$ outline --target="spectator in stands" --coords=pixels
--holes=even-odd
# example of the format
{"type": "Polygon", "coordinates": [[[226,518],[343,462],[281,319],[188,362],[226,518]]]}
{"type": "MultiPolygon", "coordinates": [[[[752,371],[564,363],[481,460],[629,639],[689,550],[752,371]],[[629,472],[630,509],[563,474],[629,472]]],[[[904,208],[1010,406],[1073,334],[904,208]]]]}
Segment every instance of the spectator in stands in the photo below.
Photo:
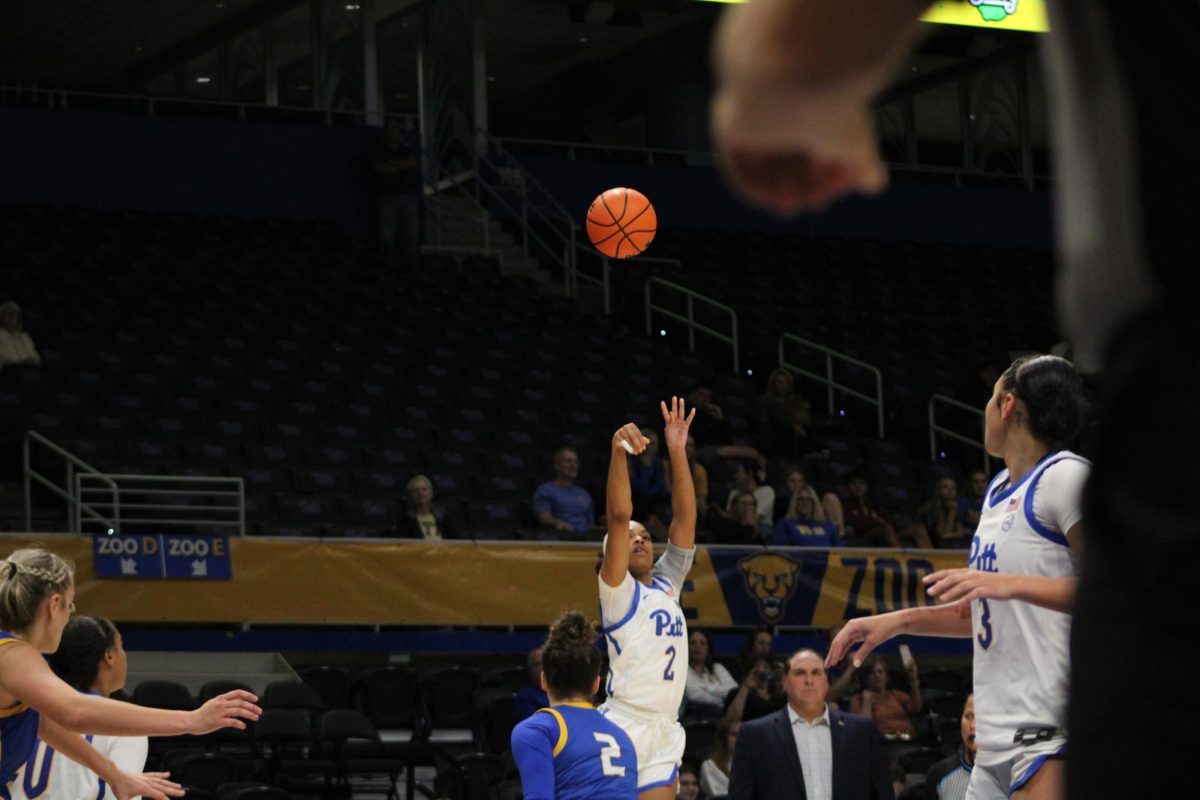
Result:
{"type": "Polygon", "coordinates": [[[11,300],[0,304],[0,367],[15,365],[39,365],[41,360],[31,337],[23,328],[23,316],[20,306],[11,300]]]}
{"type": "Polygon", "coordinates": [[[785,425],[770,441],[764,441],[763,450],[768,456],[801,461],[827,459],[830,455],[827,445],[811,431],[811,402],[804,398],[795,397],[791,399],[785,413],[785,425]]]}
{"type": "Polygon", "coordinates": [[[776,441],[787,437],[791,427],[788,418],[788,411],[795,397],[793,375],[788,369],[776,368],[769,374],[766,390],[758,399],[757,408],[757,430],[763,451],[770,453],[776,441]]]}
{"type": "Polygon", "coordinates": [[[514,724],[518,723],[527,718],[542,708],[549,707],[550,703],[546,691],[541,688],[540,681],[542,670],[543,648],[539,645],[528,652],[526,666],[529,683],[517,691],[513,706],[514,724]]]}
{"type": "Polygon", "coordinates": [[[869,494],[869,485],[865,475],[859,471],[852,471],[845,476],[847,498],[844,504],[844,517],[847,530],[844,537],[850,545],[867,545],[897,548],[901,546],[901,538],[912,542],[916,547],[931,548],[928,534],[922,525],[908,525],[898,534],[892,522],[884,513],[876,501],[869,494]]]}
{"type": "MultiPolygon", "coordinates": [[[[776,524],[788,514],[792,504],[792,497],[803,488],[811,486],[803,470],[794,467],[786,473],[775,500],[773,512],[773,523],[776,524]]],[[[844,513],[841,499],[835,491],[818,492],[825,517],[833,526],[840,538],[844,527],[844,513]]]]}
{"type": "Polygon", "coordinates": [[[983,470],[977,469],[971,471],[968,476],[966,495],[959,498],[958,503],[961,522],[964,528],[973,534],[978,525],[982,510],[982,506],[989,482],[987,474],[983,470]]]}
{"type": "Polygon", "coordinates": [[[917,512],[917,522],[924,526],[934,544],[940,548],[961,548],[969,546],[973,532],[965,527],[963,523],[956,482],[950,477],[943,477],[935,482],[932,496],[917,512]]]}
{"type": "Polygon", "coordinates": [[[772,631],[767,626],[760,626],[748,634],[738,657],[739,675],[744,677],[754,661],[762,657],[771,658],[773,654],[774,639],[772,631]]]}
{"type": "Polygon", "coordinates": [[[759,656],[749,663],[749,667],[723,718],[732,721],[746,722],[766,715],[783,708],[787,701],[786,694],[782,687],[782,666],[768,656],[759,656]]]}
{"type": "Polygon", "coordinates": [[[700,785],[706,797],[711,798],[725,797],[728,793],[729,779],[733,754],[741,722],[725,716],[716,726],[712,754],[701,764],[700,785]]]}
{"type": "Polygon", "coordinates": [[[679,768],[678,777],[678,787],[676,795],[677,800],[701,800],[704,796],[701,792],[699,777],[695,767],[691,763],[684,761],[679,768]]]}
{"type": "Polygon", "coordinates": [[[689,632],[688,669],[685,692],[687,716],[718,719],[723,715],[727,698],[739,686],[724,666],[714,661],[711,637],[706,630],[692,628],[689,632]]]}
{"type": "Polygon", "coordinates": [[[919,713],[923,703],[915,660],[908,667],[908,673],[910,693],[888,688],[888,671],[883,656],[876,655],[868,658],[859,671],[859,681],[864,689],[851,699],[850,712],[873,718],[878,733],[885,739],[909,741],[917,735],[912,719],[919,713]]]}
{"type": "Polygon", "coordinates": [[[640,431],[649,443],[641,454],[627,456],[630,485],[635,517],[643,522],[648,529],[652,531],[662,527],[664,518],[669,522],[670,514],[669,508],[670,498],[664,461],[659,455],[659,437],[653,429],[644,426],[640,431]]]}
{"type": "Polygon", "coordinates": [[[697,412],[690,429],[699,447],[717,446],[729,443],[732,438],[728,424],[722,409],[714,402],[711,388],[701,382],[688,394],[688,400],[697,412]]]}
{"type": "Polygon", "coordinates": [[[718,544],[765,544],[771,537],[771,525],[760,516],[758,503],[753,492],[735,490],[731,499],[731,508],[727,511],[714,505],[710,507],[706,520],[706,527],[709,534],[718,544]]]}
{"type": "Polygon", "coordinates": [[[592,497],[586,489],[576,485],[579,469],[579,456],[573,447],[563,447],[554,452],[553,463],[555,475],[554,480],[542,484],[536,489],[533,500],[533,509],[539,524],[563,533],[569,538],[573,535],[579,537],[592,532],[595,525],[592,497]]]}
{"type": "Polygon", "coordinates": [[[786,516],[791,505],[793,495],[802,487],[807,485],[807,479],[803,471],[797,468],[791,468],[785,474],[777,489],[772,514],[772,522],[777,523],[786,516]]]}
{"type": "Polygon", "coordinates": [[[841,539],[832,523],[825,518],[824,512],[815,492],[810,486],[804,486],[792,495],[791,504],[787,515],[775,525],[772,542],[776,546],[832,547],[842,547],[841,539]]]}
{"type": "Polygon", "coordinates": [[[371,153],[370,165],[378,206],[380,248],[384,254],[399,261],[401,265],[411,270],[416,269],[419,255],[422,195],[422,178],[420,150],[415,131],[406,129],[399,119],[393,117],[387,120],[382,144],[371,153]]]}
{"type": "Polygon", "coordinates": [[[974,702],[972,693],[966,697],[960,724],[962,747],[959,752],[933,765],[929,770],[926,777],[924,793],[925,800],[964,800],[976,756],[974,702]]]}
{"type": "MultiPolygon", "coordinates": [[[[697,449],[694,437],[689,435],[687,440],[686,451],[688,463],[691,468],[695,491],[697,512],[702,518],[707,507],[709,491],[708,473],[705,467],[696,458],[697,449]]],[[[671,483],[671,467],[669,459],[663,459],[665,483],[669,490],[671,483]]]]}
{"type": "Polygon", "coordinates": [[[434,491],[431,481],[425,475],[415,475],[406,483],[406,499],[405,508],[397,523],[395,533],[398,538],[413,538],[431,540],[438,540],[456,538],[457,534],[455,523],[447,511],[443,507],[433,505],[434,491]]]}
{"type": "Polygon", "coordinates": [[[775,490],[770,486],[761,483],[765,476],[764,464],[745,457],[737,463],[733,476],[735,488],[731,490],[727,499],[726,510],[732,512],[735,499],[743,493],[749,493],[755,498],[757,519],[759,523],[770,526],[775,499],[775,490]]]}

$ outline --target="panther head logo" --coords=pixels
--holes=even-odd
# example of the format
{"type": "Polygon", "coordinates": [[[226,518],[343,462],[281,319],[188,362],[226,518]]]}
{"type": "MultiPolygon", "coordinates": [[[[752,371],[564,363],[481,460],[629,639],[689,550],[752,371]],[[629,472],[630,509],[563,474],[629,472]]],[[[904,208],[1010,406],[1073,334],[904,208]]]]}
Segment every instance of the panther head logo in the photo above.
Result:
{"type": "Polygon", "coordinates": [[[740,559],[739,567],[744,576],[747,590],[758,602],[760,615],[769,622],[776,622],[783,614],[788,600],[796,588],[796,575],[799,569],[799,563],[783,555],[767,553],[762,553],[740,559]]]}

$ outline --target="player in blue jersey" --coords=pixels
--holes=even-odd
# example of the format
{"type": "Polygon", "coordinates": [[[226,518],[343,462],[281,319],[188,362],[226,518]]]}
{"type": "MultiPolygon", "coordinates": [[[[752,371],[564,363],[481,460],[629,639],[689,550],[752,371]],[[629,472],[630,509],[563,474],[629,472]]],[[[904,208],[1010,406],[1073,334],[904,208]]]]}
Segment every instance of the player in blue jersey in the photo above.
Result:
{"type": "MultiPolygon", "coordinates": [[[[112,622],[101,616],[76,616],[66,623],[58,650],[46,658],[55,674],[80,692],[105,697],[124,687],[127,675],[127,659],[121,636],[112,622]]],[[[13,800],[36,800],[43,798],[114,800],[112,789],[95,773],[59,754],[45,742],[40,742],[30,755],[23,770],[15,780],[11,790],[13,800]]],[[[129,774],[143,771],[148,751],[148,739],[144,736],[89,736],[85,739],[98,751],[129,774]]]]}
{"type": "Polygon", "coordinates": [[[590,701],[599,688],[599,675],[602,657],[596,646],[598,636],[581,612],[571,611],[561,616],[552,626],[544,648],[540,681],[550,700],[550,706],[539,710],[516,726],[511,735],[512,753],[520,773],[525,800],[634,800],[637,796],[637,761],[634,746],[625,732],[595,709],[590,701]]]}
{"type": "Polygon", "coordinates": [[[124,771],[86,742],[80,733],[112,735],[157,735],[202,734],[224,727],[245,728],[242,719],[257,719],[260,713],[254,695],[240,691],[226,693],[191,712],[151,709],[80,693],[55,675],[42,655],[57,650],[65,626],[74,608],[74,587],[72,566],[55,554],[39,548],[23,548],[0,560],[0,800],[8,800],[10,784],[40,738],[60,753],[103,777],[118,800],[139,796],[161,800],[184,793],[165,773],[132,774],[124,771]]]}
{"type": "Polygon", "coordinates": [[[695,412],[687,415],[683,398],[672,398],[671,406],[661,402],[665,439],[671,460],[673,515],[666,552],[655,562],[651,538],[643,525],[633,521],[627,454],[638,454],[649,444],[636,425],[626,424],[613,435],[607,490],[607,536],[598,581],[602,623],[609,653],[608,699],[599,710],[625,730],[636,747],[639,767],[638,787],[641,800],[672,800],[686,739],[678,718],[688,670],[688,634],[679,598],[695,555],[696,500],[686,453],[687,434],[695,412]]]}
{"type": "Polygon", "coordinates": [[[943,570],[927,577],[928,593],[943,603],[849,621],[831,645],[827,663],[838,663],[854,643],[863,643],[853,659],[856,667],[876,645],[900,633],[973,638],[975,706],[978,712],[975,761],[967,793],[968,800],[991,800],[1008,797],[1048,800],[1061,797],[1067,744],[1066,711],[1069,665],[1070,616],[1076,585],[1075,558],[1082,545],[1081,493],[1091,465],[1065,448],[1082,430],[1087,404],[1082,382],[1072,363],[1046,355],[1019,357],[997,381],[985,412],[985,444],[990,455],[1003,458],[1006,466],[989,485],[966,569],[943,570]]]}

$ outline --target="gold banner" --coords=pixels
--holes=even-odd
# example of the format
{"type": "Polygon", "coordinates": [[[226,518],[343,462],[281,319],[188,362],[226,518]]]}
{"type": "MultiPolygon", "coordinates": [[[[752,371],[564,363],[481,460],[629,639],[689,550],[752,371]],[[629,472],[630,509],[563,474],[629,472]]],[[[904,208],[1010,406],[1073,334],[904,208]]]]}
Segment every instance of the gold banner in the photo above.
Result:
{"type": "MultiPolygon", "coordinates": [[[[449,542],[443,543],[232,538],[233,577],[226,581],[95,578],[91,537],[5,537],[0,554],[33,540],[76,562],[76,603],[81,613],[102,614],[120,622],[543,626],[565,609],[578,609],[592,617],[597,613],[596,568],[598,545],[449,542]]],[[[928,603],[920,578],[934,570],[965,565],[965,552],[777,549],[714,547],[699,549],[681,601],[691,624],[709,627],[762,624],[829,626],[846,618],[928,603]]]]}

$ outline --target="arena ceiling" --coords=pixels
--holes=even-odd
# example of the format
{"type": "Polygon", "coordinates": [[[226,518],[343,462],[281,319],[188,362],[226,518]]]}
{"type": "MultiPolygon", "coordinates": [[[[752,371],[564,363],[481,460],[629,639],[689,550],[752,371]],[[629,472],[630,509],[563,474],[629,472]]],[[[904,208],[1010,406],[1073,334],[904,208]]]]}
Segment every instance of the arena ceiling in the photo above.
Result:
{"type": "MultiPolygon", "coordinates": [[[[211,48],[224,37],[254,25],[266,17],[284,15],[296,8],[298,0],[169,0],[149,4],[143,0],[65,0],[61,2],[6,3],[0,33],[0,84],[129,93],[182,57],[211,48]]],[[[710,23],[721,7],[691,0],[483,0],[487,34],[487,60],[492,92],[501,96],[527,90],[583,63],[599,61],[693,23],[710,23]]],[[[375,0],[377,16],[390,31],[380,50],[381,78],[387,91],[401,92],[415,81],[415,8],[418,0],[375,0]]],[[[998,46],[993,34],[947,28],[937,32],[910,64],[909,73],[921,73],[963,59],[985,56],[998,46]]],[[[308,37],[311,33],[302,25],[276,26],[283,47],[304,45],[286,39],[308,37]]],[[[330,1],[331,13],[355,14],[356,0],[330,1]]]]}

